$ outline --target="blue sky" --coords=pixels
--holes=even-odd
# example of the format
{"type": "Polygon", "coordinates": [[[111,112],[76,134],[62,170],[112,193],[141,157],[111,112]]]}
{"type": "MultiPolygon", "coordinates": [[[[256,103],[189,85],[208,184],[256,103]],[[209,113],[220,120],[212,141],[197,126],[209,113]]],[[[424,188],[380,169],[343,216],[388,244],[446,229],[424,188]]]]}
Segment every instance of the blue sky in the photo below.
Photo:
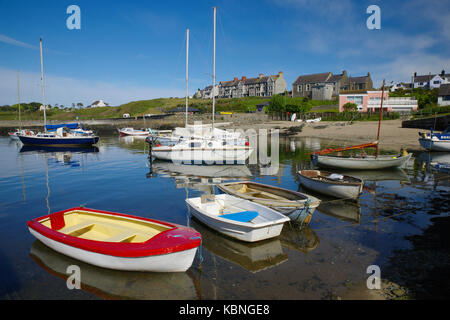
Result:
{"type": "Polygon", "coordinates": [[[44,64],[47,102],[67,105],[80,102],[86,105],[97,99],[102,99],[114,106],[131,101],[160,97],[185,96],[185,29],[190,28],[189,94],[212,83],[213,6],[217,6],[216,82],[242,76],[255,77],[260,73],[271,74],[283,71],[290,91],[292,82],[301,74],[328,72],[339,73],[345,69],[352,76],[364,75],[370,72],[375,86],[380,86],[382,79],[393,81],[408,81],[415,71],[422,74],[437,73],[444,69],[450,73],[450,0],[381,1],[319,0],[258,0],[136,1],[62,0],[20,1],[0,0],[0,105],[17,103],[16,73],[19,69],[21,76],[21,96],[23,101],[41,101],[40,81],[39,38],[44,40],[44,64]],[[81,30],[70,30],[66,28],[67,7],[74,4],[81,8],[81,30]],[[381,8],[381,30],[370,30],[366,27],[367,7],[374,4],[381,8]]]}

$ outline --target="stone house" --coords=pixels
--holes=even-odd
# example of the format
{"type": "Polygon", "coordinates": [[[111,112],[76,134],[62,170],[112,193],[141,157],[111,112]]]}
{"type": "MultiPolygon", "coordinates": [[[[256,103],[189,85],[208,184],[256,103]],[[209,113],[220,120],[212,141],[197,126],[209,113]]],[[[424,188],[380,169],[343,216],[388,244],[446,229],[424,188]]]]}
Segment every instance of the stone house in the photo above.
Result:
{"type": "Polygon", "coordinates": [[[292,97],[306,97],[310,99],[319,100],[330,100],[334,97],[337,97],[340,93],[344,91],[365,90],[369,90],[373,88],[372,80],[369,72],[366,76],[356,77],[348,77],[346,69],[340,74],[334,74],[330,72],[306,75],[299,76],[293,84],[292,87],[292,97]],[[330,85],[332,89],[331,97],[329,93],[330,85]]]}

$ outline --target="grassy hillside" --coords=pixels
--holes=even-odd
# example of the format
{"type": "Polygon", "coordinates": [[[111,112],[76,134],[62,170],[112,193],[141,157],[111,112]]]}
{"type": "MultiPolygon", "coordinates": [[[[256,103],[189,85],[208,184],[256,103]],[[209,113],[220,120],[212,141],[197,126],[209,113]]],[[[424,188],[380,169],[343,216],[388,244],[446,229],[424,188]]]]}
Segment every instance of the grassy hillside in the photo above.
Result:
{"type": "MultiPolygon", "coordinates": [[[[47,118],[51,120],[74,120],[77,116],[79,120],[87,119],[97,119],[122,118],[124,113],[128,113],[131,117],[138,116],[145,114],[158,114],[167,112],[177,107],[185,107],[185,98],[157,98],[157,99],[134,101],[119,106],[113,107],[84,108],[78,109],[61,109],[53,108],[47,111],[47,118]]],[[[270,100],[270,97],[243,97],[245,98],[222,99],[216,99],[215,111],[220,112],[224,111],[236,113],[254,111],[256,110],[256,105],[270,100]]],[[[43,119],[43,112],[38,110],[38,103],[21,104],[21,114],[22,120],[38,120],[43,119]]],[[[0,107],[0,120],[18,120],[18,105],[0,107]]],[[[201,99],[189,99],[189,106],[199,109],[201,112],[210,113],[212,109],[212,101],[201,99]]],[[[323,101],[311,101],[313,106],[322,106],[332,103],[323,101]]]]}

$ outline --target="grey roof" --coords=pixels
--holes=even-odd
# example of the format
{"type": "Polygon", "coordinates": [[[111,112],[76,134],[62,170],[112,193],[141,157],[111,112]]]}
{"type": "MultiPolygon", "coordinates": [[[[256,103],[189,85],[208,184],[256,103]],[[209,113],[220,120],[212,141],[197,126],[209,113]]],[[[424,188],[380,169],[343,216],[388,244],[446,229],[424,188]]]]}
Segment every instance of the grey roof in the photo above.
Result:
{"type": "Polygon", "coordinates": [[[441,84],[439,89],[438,96],[446,96],[450,95],[450,84],[441,84]]]}
{"type": "Polygon", "coordinates": [[[314,74],[299,76],[293,84],[295,85],[302,84],[306,84],[322,82],[326,82],[332,75],[332,73],[330,72],[325,72],[327,73],[322,73],[314,74]]]}
{"type": "Polygon", "coordinates": [[[359,77],[348,77],[348,82],[351,83],[366,83],[368,79],[368,76],[361,76],[359,77]]]}
{"type": "Polygon", "coordinates": [[[343,78],[343,74],[339,74],[337,75],[333,75],[325,82],[335,82],[339,81],[343,78]]]}
{"type": "Polygon", "coordinates": [[[429,82],[435,75],[436,74],[433,74],[429,75],[422,75],[416,76],[414,77],[414,81],[415,83],[420,82],[429,82]]]}

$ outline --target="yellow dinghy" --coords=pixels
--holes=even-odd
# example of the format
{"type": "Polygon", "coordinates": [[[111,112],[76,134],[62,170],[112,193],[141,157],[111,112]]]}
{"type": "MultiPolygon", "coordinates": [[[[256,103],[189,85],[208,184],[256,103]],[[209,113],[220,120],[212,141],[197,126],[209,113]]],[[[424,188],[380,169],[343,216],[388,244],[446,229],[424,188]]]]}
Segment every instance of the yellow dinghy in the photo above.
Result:
{"type": "Polygon", "coordinates": [[[260,183],[248,181],[242,181],[238,182],[224,183],[217,186],[222,192],[247,200],[260,204],[275,210],[287,216],[292,220],[305,224],[309,224],[314,210],[319,206],[320,202],[318,198],[299,192],[260,183]]]}

